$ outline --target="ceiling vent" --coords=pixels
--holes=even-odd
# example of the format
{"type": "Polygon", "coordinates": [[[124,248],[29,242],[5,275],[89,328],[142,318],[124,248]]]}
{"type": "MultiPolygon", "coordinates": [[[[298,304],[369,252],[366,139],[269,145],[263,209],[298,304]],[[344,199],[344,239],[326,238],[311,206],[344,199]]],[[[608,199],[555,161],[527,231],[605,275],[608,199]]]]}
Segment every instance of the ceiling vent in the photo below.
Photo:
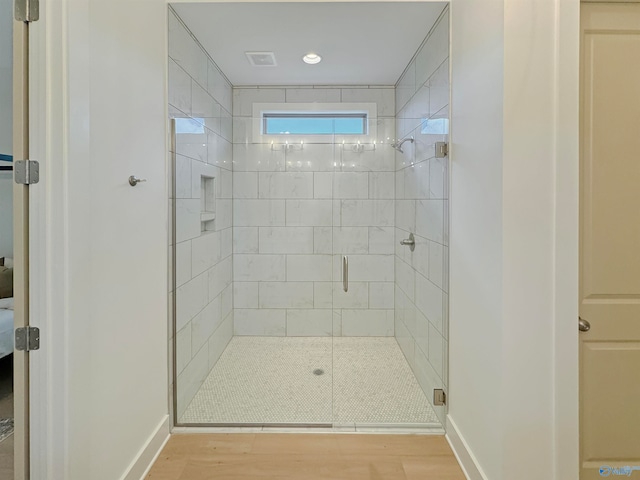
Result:
{"type": "Polygon", "coordinates": [[[249,62],[252,66],[259,67],[272,67],[277,65],[274,53],[272,52],[245,52],[249,62]]]}

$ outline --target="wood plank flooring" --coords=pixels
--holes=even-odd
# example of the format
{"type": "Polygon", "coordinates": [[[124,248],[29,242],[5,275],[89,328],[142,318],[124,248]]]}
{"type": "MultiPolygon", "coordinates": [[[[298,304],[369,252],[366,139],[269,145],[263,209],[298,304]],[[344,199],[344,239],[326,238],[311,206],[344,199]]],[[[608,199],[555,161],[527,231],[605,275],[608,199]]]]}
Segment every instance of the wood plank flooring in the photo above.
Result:
{"type": "Polygon", "coordinates": [[[466,480],[444,436],[340,434],[181,434],[172,436],[146,478],[154,480],[231,480],[248,479],[271,480],[325,480],[466,480]]]}

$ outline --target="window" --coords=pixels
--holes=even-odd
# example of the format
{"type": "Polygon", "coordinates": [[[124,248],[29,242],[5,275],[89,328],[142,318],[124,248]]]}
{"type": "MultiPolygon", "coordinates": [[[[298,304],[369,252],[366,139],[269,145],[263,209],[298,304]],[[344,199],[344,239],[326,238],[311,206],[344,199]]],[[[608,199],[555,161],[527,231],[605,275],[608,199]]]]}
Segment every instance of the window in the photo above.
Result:
{"type": "Polygon", "coordinates": [[[363,135],[367,133],[367,113],[263,113],[263,133],[269,135],[300,135],[304,134],[319,135],[331,135],[335,134],[354,135],[363,135]]]}
{"type": "Polygon", "coordinates": [[[269,143],[273,144],[296,143],[302,142],[324,144],[337,142],[350,144],[373,141],[377,134],[377,105],[373,103],[317,103],[253,103],[252,108],[253,114],[250,129],[249,137],[253,143],[269,143]]]}
{"type": "Polygon", "coordinates": [[[176,134],[201,134],[205,133],[204,127],[205,121],[201,118],[188,118],[176,117],[175,122],[176,134]]]}

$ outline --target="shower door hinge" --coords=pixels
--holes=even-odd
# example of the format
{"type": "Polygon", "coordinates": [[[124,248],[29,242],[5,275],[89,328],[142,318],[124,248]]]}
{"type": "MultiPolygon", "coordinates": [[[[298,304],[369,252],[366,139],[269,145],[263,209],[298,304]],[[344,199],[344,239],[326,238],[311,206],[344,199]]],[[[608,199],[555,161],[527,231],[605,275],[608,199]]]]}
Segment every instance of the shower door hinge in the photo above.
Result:
{"type": "Polygon", "coordinates": [[[433,401],[434,405],[435,406],[439,406],[446,405],[446,394],[443,389],[434,389],[433,401]]]}
{"type": "Polygon", "coordinates": [[[33,22],[39,20],[39,0],[15,0],[15,20],[22,22],[33,22]]]}
{"type": "Polygon", "coordinates": [[[19,161],[16,161],[14,165],[14,176],[16,184],[26,185],[37,184],[39,181],[39,162],[34,160],[23,160],[19,161]]]}
{"type": "Polygon", "coordinates": [[[25,351],[27,352],[35,350],[39,350],[40,346],[40,333],[39,328],[35,327],[21,327],[15,329],[15,349],[19,351],[25,351]]]}
{"type": "Polygon", "coordinates": [[[435,147],[435,157],[438,158],[443,158],[447,156],[448,154],[448,143],[444,142],[436,142],[435,147]]]}

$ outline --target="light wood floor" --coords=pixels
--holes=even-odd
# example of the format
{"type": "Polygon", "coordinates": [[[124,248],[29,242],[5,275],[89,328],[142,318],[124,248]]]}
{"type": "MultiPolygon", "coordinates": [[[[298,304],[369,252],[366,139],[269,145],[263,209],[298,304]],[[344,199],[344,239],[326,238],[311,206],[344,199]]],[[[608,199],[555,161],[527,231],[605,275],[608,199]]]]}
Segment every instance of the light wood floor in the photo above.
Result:
{"type": "Polygon", "coordinates": [[[172,436],[146,478],[154,480],[237,480],[241,479],[280,480],[292,479],[301,480],[329,479],[334,480],[465,480],[464,476],[444,436],[337,434],[266,434],[189,434],[172,436]]]}

